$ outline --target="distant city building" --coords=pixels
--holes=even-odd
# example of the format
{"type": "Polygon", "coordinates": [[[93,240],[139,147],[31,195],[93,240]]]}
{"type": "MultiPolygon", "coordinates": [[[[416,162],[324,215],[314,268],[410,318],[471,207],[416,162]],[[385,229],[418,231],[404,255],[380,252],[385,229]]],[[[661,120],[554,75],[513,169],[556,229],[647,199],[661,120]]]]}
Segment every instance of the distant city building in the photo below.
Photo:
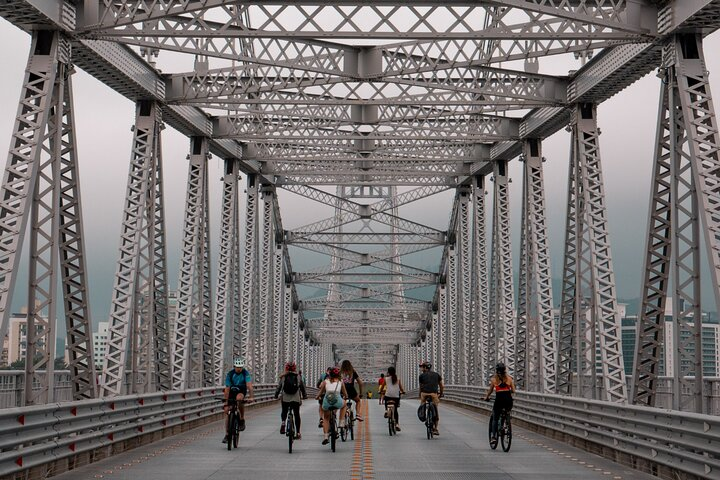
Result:
{"type": "MultiPolygon", "coordinates": [[[[27,350],[27,309],[25,306],[20,313],[12,313],[9,319],[9,323],[8,332],[3,340],[3,349],[0,355],[0,365],[6,367],[19,360],[25,359],[27,350]]],[[[43,340],[39,339],[39,347],[44,347],[43,340]]],[[[37,331],[41,332],[41,326],[36,326],[37,331]]]]}
{"type": "Polygon", "coordinates": [[[108,332],[109,322],[100,322],[97,329],[93,334],[93,358],[96,369],[99,371],[103,369],[105,364],[105,358],[107,350],[108,332]]]}
{"type": "MultiPolygon", "coordinates": [[[[702,327],[702,354],[703,376],[708,377],[720,376],[720,326],[716,319],[710,320],[704,312],[701,317],[702,327]]],[[[676,350],[673,334],[673,318],[671,297],[666,300],[666,306],[664,319],[666,323],[663,332],[663,337],[659,353],[658,376],[674,376],[674,360],[673,356],[676,350]]],[[[637,315],[623,317],[622,326],[622,336],[625,370],[627,374],[633,374],[636,343],[636,327],[638,319],[637,315]]],[[[686,352],[688,356],[694,355],[694,344],[690,343],[686,352]]],[[[682,332],[683,338],[689,338],[690,332],[682,332]]],[[[693,319],[689,316],[690,326],[694,325],[693,319]]]]}

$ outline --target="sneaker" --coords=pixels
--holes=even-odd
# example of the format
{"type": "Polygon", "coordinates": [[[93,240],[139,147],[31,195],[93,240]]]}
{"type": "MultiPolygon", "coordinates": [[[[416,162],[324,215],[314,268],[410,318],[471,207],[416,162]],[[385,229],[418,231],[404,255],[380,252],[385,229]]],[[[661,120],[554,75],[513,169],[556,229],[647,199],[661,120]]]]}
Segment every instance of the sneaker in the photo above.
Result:
{"type": "Polygon", "coordinates": [[[228,443],[229,438],[230,437],[226,434],[223,439],[222,442],[224,444],[228,443]]]}
{"type": "Polygon", "coordinates": [[[396,424],[395,426],[395,430],[399,432],[400,430],[401,432],[401,429],[399,425],[400,424],[396,424]]]}
{"type": "Polygon", "coordinates": [[[239,419],[239,429],[240,431],[244,431],[245,429],[245,419],[239,419]]]}
{"type": "Polygon", "coordinates": [[[439,436],[439,433],[438,429],[434,429],[432,433],[433,433],[434,436],[439,436]]]}
{"type": "Polygon", "coordinates": [[[295,437],[296,440],[298,440],[302,439],[302,435],[299,433],[297,433],[295,437]]]}
{"type": "Polygon", "coordinates": [[[327,445],[329,443],[329,439],[328,436],[325,436],[322,442],[322,445],[327,445]]]}
{"type": "Polygon", "coordinates": [[[384,414],[384,418],[388,418],[389,411],[388,413],[387,409],[384,414]]]}
{"type": "Polygon", "coordinates": [[[318,428],[323,428],[323,419],[320,419],[319,421],[318,428]]]}
{"type": "Polygon", "coordinates": [[[281,434],[285,434],[286,430],[286,428],[285,423],[282,423],[280,428],[280,432],[281,434]]]}
{"type": "Polygon", "coordinates": [[[361,422],[365,420],[359,415],[358,414],[355,418],[355,420],[359,421],[361,422]]]}

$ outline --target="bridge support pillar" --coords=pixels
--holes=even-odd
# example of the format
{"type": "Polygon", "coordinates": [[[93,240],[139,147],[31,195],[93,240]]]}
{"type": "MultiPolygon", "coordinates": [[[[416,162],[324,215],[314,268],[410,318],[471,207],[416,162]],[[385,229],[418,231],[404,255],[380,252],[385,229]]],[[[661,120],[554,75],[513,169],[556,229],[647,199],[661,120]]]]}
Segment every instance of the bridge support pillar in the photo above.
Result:
{"type": "Polygon", "coordinates": [[[80,198],[73,108],[71,44],[60,32],[34,30],[2,186],[2,199],[0,206],[0,335],[2,339],[8,331],[10,309],[28,218],[31,225],[27,328],[25,404],[39,404],[53,401],[57,293],[58,275],[62,284],[73,399],[95,398],[95,374],[86,276],[82,214],[80,198]],[[33,384],[40,384],[40,390],[33,390],[33,384]]]}
{"type": "Polygon", "coordinates": [[[224,374],[232,364],[230,343],[232,339],[233,326],[237,324],[240,310],[238,291],[240,287],[239,236],[239,160],[233,158],[225,160],[223,183],[221,222],[221,229],[214,323],[214,337],[215,379],[218,385],[224,383],[224,374]]]}
{"type": "Polygon", "coordinates": [[[490,296],[485,227],[485,176],[475,176],[473,183],[473,190],[472,194],[473,210],[472,288],[473,300],[473,308],[471,334],[471,348],[475,355],[475,359],[469,380],[470,384],[481,384],[487,380],[494,370],[494,363],[496,356],[496,348],[495,323],[491,322],[490,311],[490,296]]]}
{"type": "Polygon", "coordinates": [[[491,323],[496,332],[497,346],[497,359],[489,359],[492,371],[497,360],[501,360],[506,364],[509,375],[514,375],[516,368],[516,337],[517,331],[514,311],[513,288],[512,257],[510,227],[510,216],[509,181],[506,160],[498,160],[494,165],[494,192],[492,242],[492,255],[491,304],[492,308],[491,323]],[[501,331],[503,338],[498,338],[501,331]]]}
{"type": "Polygon", "coordinates": [[[523,195],[518,312],[518,334],[517,338],[518,366],[515,378],[518,387],[527,390],[551,393],[555,391],[556,359],[556,343],[555,324],[552,311],[553,305],[551,271],[548,241],[543,170],[543,160],[540,139],[530,139],[525,141],[523,157],[523,195]]]}
{"type": "Polygon", "coordinates": [[[161,145],[161,113],[159,105],[150,101],[139,101],[136,110],[136,117],[128,183],[122,222],[120,251],[113,292],[105,367],[100,383],[100,396],[113,396],[125,393],[140,393],[157,389],[171,389],[171,385],[167,277],[161,145]],[[125,371],[128,364],[131,371],[125,371]]]}
{"type": "Polygon", "coordinates": [[[188,177],[179,283],[177,316],[174,333],[173,350],[173,388],[179,389],[207,387],[215,385],[215,367],[217,358],[214,351],[213,327],[212,292],[210,284],[210,260],[208,178],[207,164],[210,157],[207,137],[192,137],[188,177]]]}
{"type": "Polygon", "coordinates": [[[255,335],[254,329],[258,322],[259,311],[258,286],[259,218],[259,188],[257,176],[252,174],[247,176],[245,224],[245,237],[242,268],[242,278],[240,302],[240,322],[235,332],[233,346],[234,356],[244,356],[249,370],[254,369],[252,348],[255,335]]]}
{"type": "Polygon", "coordinates": [[[716,309],[720,308],[720,205],[717,200],[720,138],[705,62],[701,35],[683,33],[669,40],[663,50],[662,86],[651,192],[650,217],[645,253],[643,294],[637,333],[632,399],[633,403],[653,406],[657,405],[657,385],[660,361],[670,345],[665,342],[666,306],[669,284],[673,284],[672,301],[672,333],[673,363],[665,366],[665,374],[673,377],[671,406],[675,409],[704,412],[707,408],[703,401],[702,321],[700,276],[701,256],[701,225],[707,252],[716,309]]]}
{"type": "Polygon", "coordinates": [[[253,343],[253,362],[256,368],[253,372],[262,383],[275,382],[277,372],[277,363],[273,358],[271,345],[273,344],[273,324],[275,320],[273,288],[275,276],[283,272],[275,272],[276,262],[274,256],[275,241],[274,204],[276,200],[274,188],[265,184],[262,188],[263,206],[262,244],[260,259],[260,272],[263,272],[258,276],[259,286],[259,313],[258,324],[255,329],[256,337],[253,343]]]}
{"type": "Polygon", "coordinates": [[[597,126],[597,110],[595,104],[578,104],[573,112],[572,131],[572,152],[570,162],[563,284],[559,334],[557,385],[559,392],[592,398],[602,398],[609,401],[624,402],[628,400],[621,344],[621,327],[617,304],[616,290],[610,245],[599,145],[599,130],[597,126]]]}

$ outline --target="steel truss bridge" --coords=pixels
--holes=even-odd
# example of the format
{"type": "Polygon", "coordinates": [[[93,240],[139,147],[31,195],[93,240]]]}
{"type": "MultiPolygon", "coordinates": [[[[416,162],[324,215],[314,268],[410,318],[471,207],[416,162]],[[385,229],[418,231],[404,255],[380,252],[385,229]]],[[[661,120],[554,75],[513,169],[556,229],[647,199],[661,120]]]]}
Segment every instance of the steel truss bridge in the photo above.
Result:
{"type": "MultiPolygon", "coordinates": [[[[0,195],[0,334],[6,335],[23,245],[29,247],[28,328],[25,405],[53,403],[54,336],[64,316],[74,401],[214,388],[233,356],[244,355],[259,384],[272,383],[285,360],[296,359],[310,379],[338,360],[349,358],[367,379],[395,364],[413,388],[417,361],[427,358],[460,393],[465,386],[483,384],[499,360],[505,362],[521,390],[549,399],[559,395],[625,408],[656,407],[665,328],[674,341],[672,409],[707,414],[707,384],[702,374],[700,264],[709,264],[716,305],[720,309],[720,138],[705,65],[703,38],[720,27],[720,0],[673,0],[295,1],[279,0],[10,0],[0,3],[0,15],[30,35],[31,45],[0,195]],[[72,73],[80,68],[137,104],[113,295],[105,368],[95,372],[73,104],[72,73]],[[632,378],[626,378],[604,191],[596,106],[654,70],[661,81],[641,303],[632,378]],[[177,313],[170,319],[161,137],[166,124],[190,138],[177,313]],[[552,292],[541,141],[564,127],[571,131],[562,291],[552,292]],[[514,292],[510,231],[508,162],[522,161],[522,219],[518,292],[514,292]],[[409,218],[406,207],[447,191],[454,193],[446,228],[439,229],[409,218]],[[285,228],[278,191],[332,213],[326,218],[292,229],[285,228]],[[223,159],[221,238],[211,238],[208,162],[212,154],[223,159]],[[584,58],[580,69],[564,76],[544,70],[544,61],[584,58]],[[326,257],[327,262],[302,271],[293,268],[293,258],[326,257]],[[673,322],[664,322],[667,303],[672,302],[673,322]],[[210,249],[219,249],[219,264],[211,264],[210,249]],[[431,268],[416,259],[438,257],[431,268]],[[560,298],[560,314],[553,315],[554,298],[560,298]]],[[[704,473],[717,475],[717,429],[704,473]]]]}

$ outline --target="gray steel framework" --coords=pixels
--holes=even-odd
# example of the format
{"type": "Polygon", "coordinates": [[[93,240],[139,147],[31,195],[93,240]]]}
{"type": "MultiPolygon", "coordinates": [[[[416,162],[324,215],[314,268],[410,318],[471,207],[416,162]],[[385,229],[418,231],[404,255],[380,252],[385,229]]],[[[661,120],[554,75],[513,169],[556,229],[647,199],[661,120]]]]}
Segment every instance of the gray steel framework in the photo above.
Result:
{"type": "MultiPolygon", "coordinates": [[[[394,0],[369,3],[335,0],[318,2],[86,0],[81,5],[65,0],[25,0],[0,7],[0,15],[26,30],[63,32],[34,34],[34,38],[58,37],[63,56],[51,69],[33,52],[24,88],[25,104],[3,184],[0,283],[3,334],[26,218],[32,216],[32,280],[53,284],[57,268],[47,246],[62,243],[62,220],[41,194],[65,206],[63,194],[43,186],[50,181],[41,151],[53,149],[52,120],[54,90],[72,62],[139,103],[113,304],[108,362],[102,381],[103,395],[120,394],[128,381],[131,391],[170,387],[162,172],[159,134],[162,118],[187,136],[204,138],[202,152],[220,154],[230,165],[224,180],[223,221],[215,311],[210,297],[207,174],[201,167],[189,181],[181,282],[181,308],[173,351],[173,379],[176,386],[214,382],[222,374],[223,350],[232,336],[232,355],[244,354],[258,379],[271,379],[285,358],[311,363],[315,372],[345,356],[357,360],[368,374],[395,362],[410,376],[421,354],[432,359],[448,379],[466,383],[488,375],[497,359],[506,359],[519,384],[547,391],[557,390],[626,401],[594,106],[658,66],[678,84],[666,102],[678,105],[667,128],[684,127],[682,162],[673,169],[676,204],[673,232],[677,255],[674,296],[698,316],[697,280],[700,235],[704,234],[718,291],[717,219],[714,210],[717,131],[699,44],[674,38],[676,31],[717,30],[720,2],[625,0],[488,0],[476,3],[394,0]],[[554,347],[543,182],[538,142],[570,123],[573,131],[566,252],[559,338],[554,347]],[[514,315],[507,162],[525,151],[519,314],[514,315]],[[283,230],[275,188],[279,187],[335,208],[334,216],[290,230],[283,230]],[[456,193],[445,231],[405,216],[405,205],[450,188],[456,193]],[[488,270],[484,233],[484,178],[495,173],[491,264],[488,270]],[[544,56],[593,58],[580,70],[567,76],[543,74],[544,56]],[[295,272],[289,258],[298,248],[330,256],[329,265],[295,272]],[[242,255],[236,182],[240,171],[249,175],[242,255]],[[193,72],[172,71],[161,51],[194,56],[193,72]],[[441,246],[439,269],[417,268],[408,259],[441,246]],[[301,284],[322,288],[328,295],[304,300],[295,288],[301,284]],[[673,42],[681,51],[675,64],[659,54],[673,42]],[[416,297],[424,284],[436,287],[432,302],[416,297]],[[311,185],[336,187],[336,196],[311,185]]],[[[90,338],[86,290],[74,281],[83,275],[81,244],[69,245],[72,273],[63,274],[81,330],[77,346],[90,338]]],[[[54,293],[41,287],[30,291],[31,305],[54,305],[54,293]]],[[[647,277],[645,291],[667,287],[668,281],[647,277]]],[[[77,374],[87,389],[93,384],[90,371],[77,374]]],[[[651,314],[640,321],[655,340],[651,314]]],[[[66,218],[79,217],[79,201],[66,218]]],[[[62,126],[72,132],[71,114],[62,126]]],[[[43,322],[37,308],[32,321],[43,322]]]]}
{"type": "Polygon", "coordinates": [[[717,147],[720,143],[716,119],[708,82],[701,37],[689,34],[672,37],[665,46],[663,80],[658,117],[657,137],[644,276],[644,292],[641,313],[637,327],[636,355],[632,399],[634,403],[654,406],[656,398],[659,361],[663,353],[667,295],[672,292],[672,334],[674,349],[672,353],[673,408],[700,412],[704,411],[703,392],[702,342],[700,285],[701,239],[700,227],[702,221],[716,303],[720,302],[718,289],[718,216],[716,211],[717,183],[714,167],[719,161],[717,147]],[[686,405],[682,400],[681,391],[691,392],[686,405]]]}

